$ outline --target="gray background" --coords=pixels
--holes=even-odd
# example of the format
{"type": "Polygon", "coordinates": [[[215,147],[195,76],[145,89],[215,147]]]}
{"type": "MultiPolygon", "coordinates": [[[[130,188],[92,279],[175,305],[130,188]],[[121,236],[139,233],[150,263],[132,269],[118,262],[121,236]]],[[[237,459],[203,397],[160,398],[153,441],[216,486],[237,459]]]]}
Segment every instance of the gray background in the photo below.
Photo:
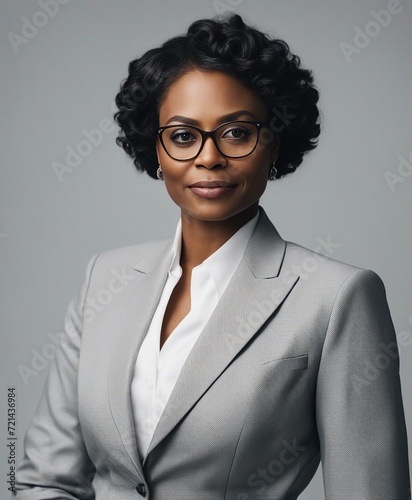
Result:
{"type": "MultiPolygon", "coordinates": [[[[45,12],[38,1],[3,0],[1,4],[2,107],[1,120],[0,248],[2,295],[0,316],[2,337],[1,456],[1,498],[7,498],[6,479],[6,387],[16,386],[18,394],[18,451],[21,459],[23,437],[41,393],[53,345],[50,334],[61,332],[66,307],[82,282],[87,261],[95,252],[173,235],[179,213],[160,182],[138,173],[121,149],[115,146],[116,128],[103,132],[100,144],[93,145],[77,166],[59,180],[51,166],[56,162],[65,163],[68,148],[81,148],[87,132],[112,119],[112,103],[121,81],[126,75],[129,61],[172,36],[185,32],[189,24],[197,18],[212,17],[224,9],[233,9],[258,28],[285,39],[306,67],[312,68],[320,91],[323,126],[319,147],[307,157],[299,171],[270,185],[260,201],[283,237],[313,249],[329,237],[337,246],[329,254],[334,258],[374,270],[383,278],[400,345],[404,403],[410,437],[412,433],[412,311],[411,260],[412,166],[397,174],[400,156],[412,158],[411,128],[412,116],[411,88],[412,0],[399,0],[401,12],[393,15],[388,25],[373,32],[373,12],[388,8],[389,1],[287,0],[193,0],[168,2],[140,0],[66,0],[54,17],[37,13],[45,12]],[[364,31],[366,26],[376,35],[348,61],[341,50],[341,41],[354,45],[355,27],[364,31]],[[14,49],[7,34],[21,35],[25,19],[46,25],[14,49]],[[24,381],[21,370],[34,364],[36,370],[24,381]],[[391,190],[386,178],[389,171],[399,176],[391,190]]],[[[301,500],[317,500],[323,497],[321,468],[301,500]]]]}

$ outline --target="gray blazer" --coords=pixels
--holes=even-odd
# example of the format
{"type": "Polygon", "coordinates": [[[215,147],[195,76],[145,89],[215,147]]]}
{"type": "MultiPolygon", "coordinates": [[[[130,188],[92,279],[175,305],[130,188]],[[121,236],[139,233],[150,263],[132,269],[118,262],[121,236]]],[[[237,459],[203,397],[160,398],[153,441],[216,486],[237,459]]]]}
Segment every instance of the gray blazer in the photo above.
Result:
{"type": "Polygon", "coordinates": [[[17,499],[82,499],[113,500],[145,498],[155,500],[295,500],[312,478],[321,460],[326,498],[335,500],[408,499],[410,495],[407,441],[399,375],[399,361],[396,338],[382,281],[374,272],[341,263],[282,239],[261,206],[261,215],[241,262],[208,323],[188,357],[156,429],[145,460],[139,458],[131,409],[130,384],[136,357],[160,297],[167,275],[171,239],[140,244],[101,253],[90,260],[83,288],[68,308],[61,345],[51,367],[42,397],[25,439],[25,454],[17,473],[17,499]]]}

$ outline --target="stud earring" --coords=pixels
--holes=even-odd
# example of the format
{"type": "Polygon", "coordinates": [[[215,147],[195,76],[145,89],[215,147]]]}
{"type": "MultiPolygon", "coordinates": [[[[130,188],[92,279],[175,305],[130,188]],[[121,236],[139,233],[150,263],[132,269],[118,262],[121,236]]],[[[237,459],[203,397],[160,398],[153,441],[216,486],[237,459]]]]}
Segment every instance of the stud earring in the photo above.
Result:
{"type": "Polygon", "coordinates": [[[159,165],[157,171],[157,177],[158,179],[163,180],[163,174],[160,164],[159,165]]]}
{"type": "Polygon", "coordinates": [[[274,180],[276,178],[277,172],[276,165],[275,167],[276,163],[277,162],[273,162],[270,170],[269,177],[270,180],[274,180]]]}

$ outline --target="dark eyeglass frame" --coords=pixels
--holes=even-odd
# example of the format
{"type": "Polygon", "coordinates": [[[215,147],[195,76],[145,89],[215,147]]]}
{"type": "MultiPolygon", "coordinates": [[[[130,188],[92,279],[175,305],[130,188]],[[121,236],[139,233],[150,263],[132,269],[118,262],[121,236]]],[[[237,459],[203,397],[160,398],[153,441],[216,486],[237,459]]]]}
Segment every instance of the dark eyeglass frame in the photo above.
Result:
{"type": "Polygon", "coordinates": [[[189,161],[195,159],[201,152],[208,137],[211,137],[219,153],[228,158],[243,158],[248,156],[254,152],[258,143],[261,129],[269,125],[267,123],[243,120],[235,120],[221,124],[212,131],[205,131],[193,125],[181,124],[176,124],[159,127],[156,130],[157,135],[163,148],[169,157],[176,161],[189,161]],[[256,142],[252,150],[248,154],[240,156],[230,156],[223,153],[220,149],[217,143],[216,136],[217,132],[222,128],[233,123],[245,123],[255,125],[257,130],[256,142]],[[168,151],[163,141],[162,135],[163,131],[173,127],[173,128],[180,127],[187,127],[196,130],[202,135],[202,141],[200,147],[196,155],[186,159],[182,159],[174,158],[168,151]]]}

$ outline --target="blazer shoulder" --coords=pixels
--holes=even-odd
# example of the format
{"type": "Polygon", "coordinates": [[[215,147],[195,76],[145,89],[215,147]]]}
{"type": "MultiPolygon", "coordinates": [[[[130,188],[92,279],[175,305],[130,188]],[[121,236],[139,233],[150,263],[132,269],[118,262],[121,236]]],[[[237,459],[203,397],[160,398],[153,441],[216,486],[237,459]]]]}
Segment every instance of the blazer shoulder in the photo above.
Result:
{"type": "Polygon", "coordinates": [[[105,274],[112,269],[139,269],[145,271],[150,269],[156,262],[165,257],[172,244],[173,238],[165,238],[114,248],[105,250],[99,253],[94,255],[95,262],[93,270],[94,275],[102,273],[105,274]]]}
{"type": "MultiPolygon", "coordinates": [[[[383,284],[381,278],[375,271],[337,260],[328,255],[312,250],[293,242],[287,241],[284,263],[285,268],[299,268],[304,275],[311,276],[321,281],[326,285],[328,283],[334,284],[339,287],[347,280],[354,281],[371,281],[376,283],[383,284]]],[[[325,251],[329,250],[333,251],[333,247],[330,244],[329,247],[325,247],[325,251]]]]}
{"type": "Polygon", "coordinates": [[[318,304],[322,304],[322,309],[328,312],[327,316],[331,318],[332,310],[341,311],[346,314],[354,314],[358,307],[368,311],[372,304],[379,304],[381,311],[388,310],[385,287],[383,281],[375,271],[342,262],[291,242],[287,242],[287,247],[281,272],[284,280],[292,280],[298,276],[300,293],[304,294],[306,303],[313,299],[318,304]]]}

